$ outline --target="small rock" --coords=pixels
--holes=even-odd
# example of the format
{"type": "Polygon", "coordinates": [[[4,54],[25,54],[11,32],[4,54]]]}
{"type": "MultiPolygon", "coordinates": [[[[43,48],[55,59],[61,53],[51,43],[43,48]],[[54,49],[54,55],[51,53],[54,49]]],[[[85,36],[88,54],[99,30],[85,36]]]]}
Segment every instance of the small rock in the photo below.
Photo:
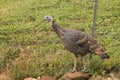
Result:
{"type": "Polygon", "coordinates": [[[53,77],[49,76],[42,76],[41,80],[55,80],[53,77]]]}
{"type": "Polygon", "coordinates": [[[111,76],[112,80],[119,80],[119,79],[115,77],[113,73],[110,73],[110,78],[111,76]]]}
{"type": "Polygon", "coordinates": [[[25,80],[37,80],[37,79],[30,77],[28,78],[23,79],[25,80]]]}
{"type": "Polygon", "coordinates": [[[86,74],[81,73],[77,72],[73,72],[75,73],[67,73],[60,79],[63,80],[88,80],[89,76],[86,74]]]}
{"type": "Polygon", "coordinates": [[[112,78],[108,78],[105,80],[114,80],[112,78]]]}
{"type": "Polygon", "coordinates": [[[103,80],[102,76],[98,75],[99,76],[93,77],[89,80],[103,80]]]}
{"type": "Polygon", "coordinates": [[[99,76],[93,77],[89,80],[120,80],[117,78],[115,78],[113,74],[110,74],[110,77],[106,77],[98,75],[99,76]]]}
{"type": "Polygon", "coordinates": [[[38,77],[37,80],[41,80],[41,77],[38,77]]]}

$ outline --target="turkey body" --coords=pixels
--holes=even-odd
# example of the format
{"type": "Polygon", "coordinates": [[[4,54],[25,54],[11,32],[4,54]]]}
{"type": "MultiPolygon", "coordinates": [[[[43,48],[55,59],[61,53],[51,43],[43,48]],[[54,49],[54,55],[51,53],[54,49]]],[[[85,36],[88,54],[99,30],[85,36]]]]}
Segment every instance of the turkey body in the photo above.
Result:
{"type": "Polygon", "coordinates": [[[65,28],[60,27],[58,24],[53,21],[52,24],[53,31],[56,33],[63,43],[66,49],[71,52],[74,53],[75,56],[78,57],[78,55],[82,55],[83,56],[87,54],[88,53],[94,53],[98,55],[103,59],[108,59],[109,57],[104,51],[102,47],[97,43],[97,39],[96,41],[92,36],[85,33],[84,32],[73,29],[65,28]]]}
{"type": "Polygon", "coordinates": [[[80,47],[77,43],[77,41],[82,40],[82,38],[86,35],[84,33],[73,29],[64,28],[61,34],[62,34],[61,37],[61,39],[66,49],[71,52],[75,54],[75,56],[81,55],[85,55],[90,52],[89,49],[89,47],[87,46],[81,45],[80,47]]]}

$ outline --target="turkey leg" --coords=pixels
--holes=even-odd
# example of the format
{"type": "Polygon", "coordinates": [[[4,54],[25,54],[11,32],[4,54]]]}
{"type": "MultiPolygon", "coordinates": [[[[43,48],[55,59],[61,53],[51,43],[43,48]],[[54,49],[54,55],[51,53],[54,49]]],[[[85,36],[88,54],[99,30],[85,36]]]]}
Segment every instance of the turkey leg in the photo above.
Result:
{"type": "Polygon", "coordinates": [[[86,69],[86,57],[84,56],[80,57],[82,58],[83,69],[82,71],[83,73],[86,69]]]}
{"type": "Polygon", "coordinates": [[[77,71],[77,57],[75,55],[74,60],[74,66],[72,71],[70,72],[74,72],[77,71]]]}

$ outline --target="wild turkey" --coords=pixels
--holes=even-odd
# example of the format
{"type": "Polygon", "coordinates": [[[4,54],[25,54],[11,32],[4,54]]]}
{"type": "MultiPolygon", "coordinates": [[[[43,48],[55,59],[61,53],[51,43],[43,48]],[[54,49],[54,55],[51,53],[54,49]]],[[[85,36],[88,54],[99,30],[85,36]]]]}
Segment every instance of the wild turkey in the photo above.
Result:
{"type": "Polygon", "coordinates": [[[85,55],[89,53],[94,53],[100,56],[101,59],[109,59],[109,56],[105,53],[103,49],[97,42],[93,37],[83,32],[77,30],[66,28],[61,27],[54,21],[52,16],[48,15],[47,14],[44,18],[44,20],[48,20],[50,22],[53,29],[53,30],[61,40],[67,50],[73,53],[74,53],[75,57],[74,62],[74,67],[72,71],[72,72],[76,71],[76,67],[78,55],[81,55],[83,64],[83,72],[86,68],[86,66],[85,55]]]}

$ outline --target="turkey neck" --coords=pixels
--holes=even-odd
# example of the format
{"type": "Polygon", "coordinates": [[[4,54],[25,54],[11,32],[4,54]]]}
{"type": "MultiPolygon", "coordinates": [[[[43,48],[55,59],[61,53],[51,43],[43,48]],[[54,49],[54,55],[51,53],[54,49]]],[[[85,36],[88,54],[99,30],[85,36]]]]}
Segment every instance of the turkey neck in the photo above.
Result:
{"type": "Polygon", "coordinates": [[[52,21],[52,25],[53,31],[57,34],[60,39],[62,35],[63,28],[62,28],[54,21],[52,21]]]}

